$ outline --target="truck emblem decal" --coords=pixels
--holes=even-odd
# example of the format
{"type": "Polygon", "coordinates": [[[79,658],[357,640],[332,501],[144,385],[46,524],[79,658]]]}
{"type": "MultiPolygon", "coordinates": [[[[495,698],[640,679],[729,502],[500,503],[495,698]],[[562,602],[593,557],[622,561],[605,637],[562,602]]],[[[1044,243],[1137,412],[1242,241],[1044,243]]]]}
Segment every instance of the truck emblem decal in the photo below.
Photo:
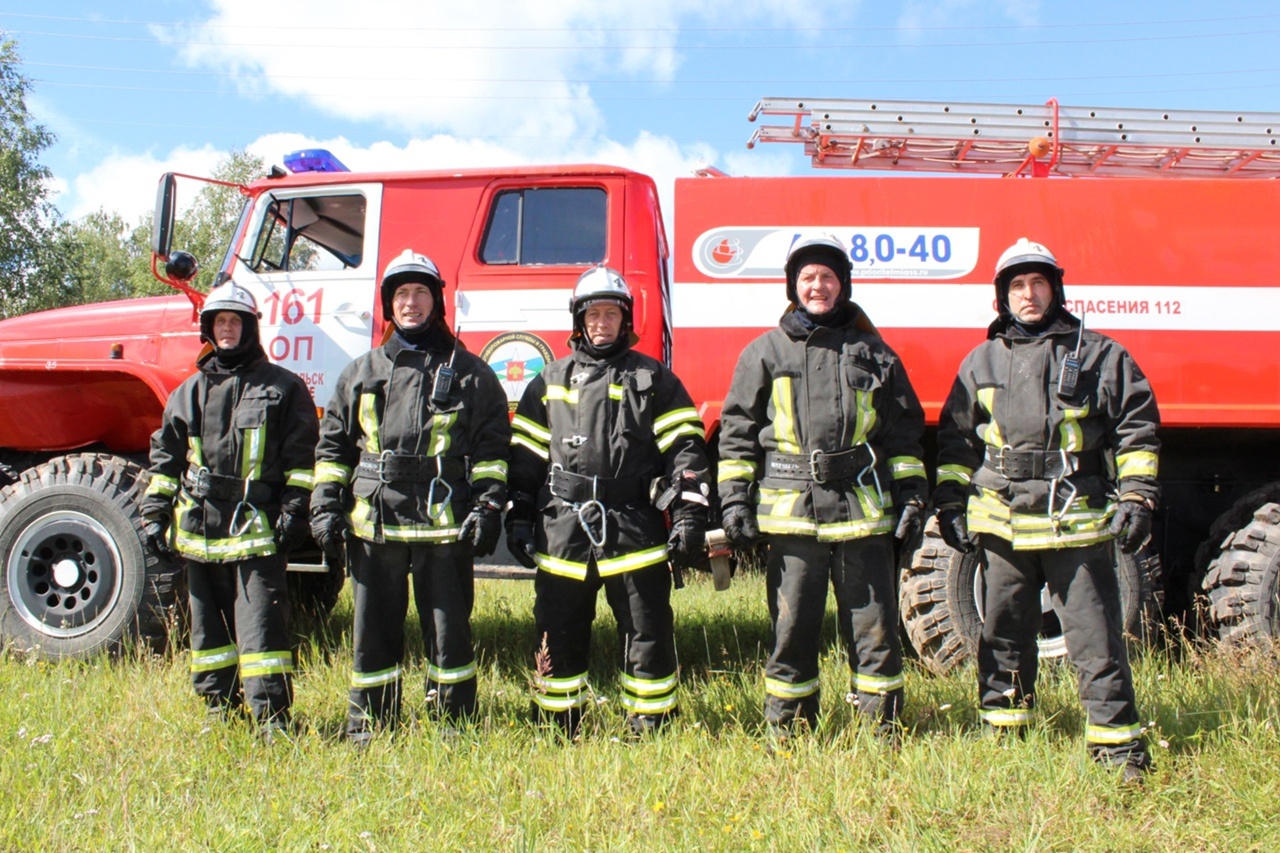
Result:
{"type": "Polygon", "coordinates": [[[554,358],[551,348],[545,341],[536,335],[525,332],[505,332],[493,338],[482,348],[480,356],[495,373],[507,394],[510,411],[514,410],[525,388],[554,358]]]}

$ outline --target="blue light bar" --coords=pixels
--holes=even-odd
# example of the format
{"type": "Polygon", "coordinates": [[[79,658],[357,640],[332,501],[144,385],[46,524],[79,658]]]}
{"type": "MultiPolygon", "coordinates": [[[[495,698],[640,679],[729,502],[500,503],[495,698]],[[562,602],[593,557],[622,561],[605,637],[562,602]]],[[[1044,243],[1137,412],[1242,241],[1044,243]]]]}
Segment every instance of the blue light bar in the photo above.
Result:
{"type": "Polygon", "coordinates": [[[285,155],[284,164],[292,173],[313,172],[346,172],[350,170],[326,149],[307,149],[293,152],[285,155]]]}

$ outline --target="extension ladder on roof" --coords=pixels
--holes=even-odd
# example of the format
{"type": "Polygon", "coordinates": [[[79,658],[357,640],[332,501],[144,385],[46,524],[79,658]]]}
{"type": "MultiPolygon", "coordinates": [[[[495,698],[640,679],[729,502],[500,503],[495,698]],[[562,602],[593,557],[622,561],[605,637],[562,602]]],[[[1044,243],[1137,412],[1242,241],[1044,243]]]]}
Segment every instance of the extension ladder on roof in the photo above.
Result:
{"type": "Polygon", "coordinates": [[[759,142],[802,142],[815,167],[999,173],[1010,175],[1143,175],[1173,177],[1238,177],[1271,178],[1280,176],[1280,114],[1207,111],[1172,111],[1060,106],[1054,98],[1043,105],[979,104],[838,99],[817,100],[763,98],[748,117],[789,117],[788,123],[761,125],[752,136],[748,148],[759,142]]]}

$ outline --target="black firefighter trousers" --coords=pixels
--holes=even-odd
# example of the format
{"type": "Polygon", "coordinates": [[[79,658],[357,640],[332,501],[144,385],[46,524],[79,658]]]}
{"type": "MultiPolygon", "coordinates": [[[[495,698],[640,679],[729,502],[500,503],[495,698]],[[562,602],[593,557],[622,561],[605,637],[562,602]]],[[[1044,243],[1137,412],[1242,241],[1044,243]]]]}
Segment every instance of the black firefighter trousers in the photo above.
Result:
{"type": "Polygon", "coordinates": [[[895,725],[903,703],[903,673],[892,537],[881,535],[839,542],[820,542],[812,536],[770,535],[767,562],[767,596],[775,644],[766,665],[766,723],[788,729],[798,718],[815,726],[819,707],[819,658],[828,584],[834,589],[840,634],[848,648],[848,657],[860,714],[886,733],[895,725]]]}
{"type": "Polygon", "coordinates": [[[241,689],[254,719],[261,723],[288,723],[292,699],[292,652],[287,629],[289,613],[284,556],[271,554],[222,564],[187,561],[191,620],[192,682],[196,693],[203,697],[211,710],[225,712],[242,706],[241,689]]]}
{"type": "Polygon", "coordinates": [[[470,543],[374,543],[356,538],[347,545],[354,600],[354,668],[349,698],[347,734],[356,734],[369,730],[372,725],[394,726],[400,713],[402,669],[405,646],[404,624],[408,611],[410,577],[422,632],[427,666],[426,691],[430,710],[454,722],[473,715],[476,709],[476,672],[470,621],[474,603],[474,561],[470,543]]]}
{"type": "Polygon", "coordinates": [[[1145,766],[1147,762],[1123,632],[1121,604],[1111,542],[1062,549],[1014,551],[1009,541],[983,533],[979,542],[985,554],[985,620],[977,654],[980,702],[984,719],[996,727],[1025,725],[1029,721],[1038,670],[1037,638],[1041,623],[1041,587],[1046,584],[1064,636],[1069,659],[1077,671],[1079,696],[1089,718],[1086,739],[1093,758],[1111,764],[1130,763],[1145,766]]]}
{"type": "Polygon", "coordinates": [[[629,684],[665,685],[646,697],[663,710],[629,709],[633,717],[644,718],[648,726],[658,727],[676,711],[676,689],[677,661],[674,638],[674,617],[671,603],[672,577],[666,561],[601,579],[594,558],[590,558],[587,577],[582,581],[539,570],[535,577],[534,619],[539,649],[535,683],[545,680],[574,680],[582,685],[581,691],[570,687],[564,693],[581,697],[577,704],[554,711],[544,697],[535,697],[535,719],[552,721],[571,737],[575,735],[581,719],[589,664],[591,636],[598,592],[602,585],[616,622],[623,670],[622,703],[639,702],[640,696],[630,696],[629,684]]]}

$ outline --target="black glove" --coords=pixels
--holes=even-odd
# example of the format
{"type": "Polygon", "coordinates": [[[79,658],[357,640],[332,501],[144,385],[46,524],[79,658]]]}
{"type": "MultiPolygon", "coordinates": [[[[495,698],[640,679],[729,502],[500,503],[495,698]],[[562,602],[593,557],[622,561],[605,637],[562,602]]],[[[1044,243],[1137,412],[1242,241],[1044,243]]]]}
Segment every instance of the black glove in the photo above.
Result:
{"type": "Polygon", "coordinates": [[[681,569],[690,567],[705,550],[705,523],[694,517],[687,516],[674,519],[668,542],[669,556],[674,567],[681,569]]]}
{"type": "Polygon", "coordinates": [[[951,507],[938,510],[937,516],[941,535],[944,541],[949,547],[966,554],[972,553],[975,549],[975,543],[968,531],[967,524],[966,509],[962,507],[951,507]]]}
{"type": "Polygon", "coordinates": [[[534,524],[530,521],[516,520],[507,525],[507,542],[508,548],[515,559],[523,566],[531,569],[536,568],[534,524]]]}
{"type": "Polygon", "coordinates": [[[282,511],[276,523],[274,536],[278,552],[286,555],[301,546],[306,540],[310,531],[308,523],[304,517],[289,511],[282,511]]]}
{"type": "Polygon", "coordinates": [[[142,532],[144,548],[157,558],[167,558],[173,556],[168,540],[168,531],[170,520],[167,516],[153,515],[144,518],[142,532]]]}
{"type": "Polygon", "coordinates": [[[919,534],[923,526],[924,508],[922,504],[916,503],[907,503],[902,508],[894,535],[899,542],[908,543],[914,540],[919,534]]]}
{"type": "Polygon", "coordinates": [[[757,523],[755,508],[742,501],[725,506],[722,511],[722,527],[730,543],[735,549],[746,550],[754,547],[761,538],[761,533],[757,523]]]}
{"type": "Polygon", "coordinates": [[[1153,512],[1145,502],[1134,500],[1122,500],[1119,504],[1109,528],[1109,532],[1117,537],[1117,544],[1123,553],[1133,553],[1149,538],[1152,528],[1153,512]]]}
{"type": "Polygon", "coordinates": [[[474,556],[487,557],[495,552],[501,530],[501,521],[498,509],[493,504],[481,503],[476,505],[463,521],[458,537],[458,541],[472,543],[474,556]]]}
{"type": "Polygon", "coordinates": [[[346,566],[345,544],[348,533],[346,518],[340,513],[332,510],[323,510],[313,513],[311,520],[311,533],[324,555],[331,570],[342,572],[346,566]]]}

